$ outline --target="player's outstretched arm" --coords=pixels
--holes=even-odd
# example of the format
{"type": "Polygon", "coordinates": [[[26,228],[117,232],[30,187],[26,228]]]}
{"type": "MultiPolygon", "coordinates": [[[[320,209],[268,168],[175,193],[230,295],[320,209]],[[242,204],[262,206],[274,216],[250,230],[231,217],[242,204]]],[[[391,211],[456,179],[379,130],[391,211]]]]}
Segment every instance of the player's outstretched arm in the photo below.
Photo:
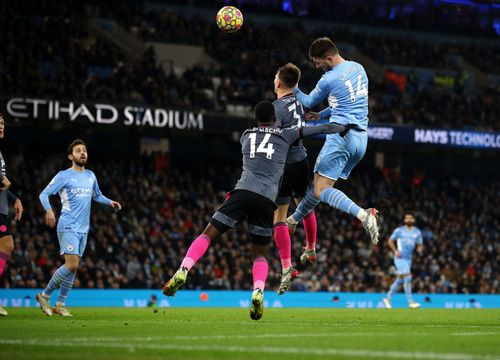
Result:
{"type": "Polygon", "coordinates": [[[318,82],[314,90],[308,95],[304,93],[297,87],[294,88],[293,91],[297,99],[303,106],[307,108],[311,108],[320,103],[328,96],[329,91],[329,86],[327,81],[323,76],[318,82]]]}
{"type": "Polygon", "coordinates": [[[352,124],[342,125],[331,123],[329,124],[325,124],[309,127],[302,128],[302,136],[306,137],[308,136],[312,136],[320,134],[327,134],[340,133],[341,136],[343,136],[352,128],[357,125],[352,124]]]}
{"type": "Polygon", "coordinates": [[[108,205],[115,209],[121,210],[122,208],[121,204],[118,202],[110,199],[103,195],[99,187],[97,179],[94,174],[93,193],[93,200],[99,203],[106,205],[108,205]]]}
{"type": "Polygon", "coordinates": [[[118,202],[113,200],[111,200],[109,204],[112,208],[119,210],[123,209],[122,208],[122,205],[118,202]]]}
{"type": "Polygon", "coordinates": [[[323,119],[329,119],[331,115],[332,109],[329,107],[326,108],[318,113],[319,112],[309,112],[305,114],[305,120],[307,121],[311,121],[323,119]]]}

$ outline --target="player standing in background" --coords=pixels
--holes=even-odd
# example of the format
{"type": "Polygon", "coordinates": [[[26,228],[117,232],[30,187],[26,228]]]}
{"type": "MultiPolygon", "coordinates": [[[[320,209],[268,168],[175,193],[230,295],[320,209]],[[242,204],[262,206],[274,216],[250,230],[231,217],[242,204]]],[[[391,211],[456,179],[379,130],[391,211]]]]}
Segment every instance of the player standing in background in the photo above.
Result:
{"type": "MultiPolygon", "coordinates": [[[[0,184],[0,279],[4,272],[6,264],[10,257],[14,249],[14,241],[10,229],[10,222],[8,217],[9,213],[10,204],[14,203],[15,214],[14,218],[17,222],[21,219],[23,211],[22,202],[13,194],[9,190],[11,184],[6,175],[6,165],[2,153],[0,152],[1,179],[0,184]]],[[[4,139],[5,123],[2,112],[0,115],[0,139],[4,139]]],[[[4,308],[0,307],[0,316],[7,316],[8,312],[4,308]]]]}
{"type": "Polygon", "coordinates": [[[46,212],[45,217],[46,224],[52,228],[56,225],[56,219],[49,201],[49,195],[59,194],[61,201],[62,208],[57,227],[57,234],[60,245],[60,253],[64,256],[65,262],[53,275],[44,291],[36,295],[36,299],[45,315],[51,316],[50,296],[53,291],[60,287],[59,294],[53,312],[62,316],[72,316],[65,304],[73,284],[80,260],[85,250],[89,228],[89,222],[92,200],[112,207],[121,211],[121,205],[116,201],[110,200],[101,193],[95,174],[90,170],[84,168],[87,163],[87,146],[83,140],[77,139],[70,144],[67,152],[68,158],[72,163],[71,167],[58,173],[41,193],[39,197],[46,212]]]}
{"type": "MultiPolygon", "coordinates": [[[[282,267],[281,283],[278,291],[280,295],[285,293],[299,273],[291,264],[291,240],[286,224],[286,219],[291,196],[294,200],[297,206],[304,196],[309,185],[310,172],[306,149],[301,138],[289,148],[282,180],[276,203],[278,207],[274,214],[274,238],[279,251],[282,267]]],[[[302,106],[297,100],[292,89],[297,86],[301,73],[299,68],[291,62],[279,68],[274,80],[274,90],[278,98],[273,103],[275,110],[276,121],[275,126],[286,128],[298,128],[303,126],[304,114],[302,106]]],[[[304,228],[306,235],[306,245],[305,250],[301,257],[302,262],[315,262],[317,258],[315,248],[317,227],[315,214],[312,210],[304,219],[304,228]]]]}
{"type": "Polygon", "coordinates": [[[332,187],[339,178],[347,179],[351,171],[363,157],[366,150],[368,137],[367,133],[368,121],[368,78],[362,66],[355,62],[347,61],[341,57],[335,44],[327,37],[317,39],[310,45],[309,56],[317,68],[326,72],[318,82],[315,88],[308,96],[295,87],[293,91],[300,103],[307,108],[311,108],[328,98],[329,107],[318,113],[313,113],[306,119],[328,119],[340,124],[353,124],[357,125],[345,137],[341,137],[336,134],[327,135],[326,140],[316,162],[314,170],[314,183],[296,210],[286,221],[292,234],[299,221],[309,214],[320,201],[358,218],[370,235],[373,244],[379,243],[379,232],[377,224],[377,210],[373,208],[367,209],[362,209],[341,191],[332,187]]]}
{"type": "Polygon", "coordinates": [[[391,298],[399,289],[402,283],[403,284],[409,308],[419,308],[420,304],[415,302],[412,297],[411,279],[412,281],[411,269],[413,254],[415,247],[420,255],[423,251],[423,244],[421,231],[415,226],[416,219],[413,213],[407,212],[404,218],[404,225],[395,229],[388,240],[388,244],[394,254],[394,263],[396,267],[398,276],[391,286],[386,298],[382,299],[386,308],[391,308],[391,298]],[[393,244],[396,240],[397,247],[393,244]]]}
{"type": "Polygon", "coordinates": [[[205,229],[191,244],[178,270],[163,287],[163,293],[168,296],[173,296],[180,287],[185,283],[188,273],[196,262],[205,254],[211,242],[246,218],[252,246],[253,268],[253,291],[251,300],[250,317],[254,320],[259,320],[263,314],[263,294],[268,273],[268,266],[266,258],[268,247],[273,231],[273,215],[276,208],[275,204],[288,153],[289,146],[302,137],[323,133],[342,132],[344,136],[350,129],[351,125],[342,126],[335,124],[328,124],[307,128],[280,128],[275,126],[275,112],[272,103],[268,101],[260,101],[254,109],[257,126],[246,130],[241,137],[240,141],[243,158],[243,170],[241,176],[234,189],[218,209],[205,229]]]}

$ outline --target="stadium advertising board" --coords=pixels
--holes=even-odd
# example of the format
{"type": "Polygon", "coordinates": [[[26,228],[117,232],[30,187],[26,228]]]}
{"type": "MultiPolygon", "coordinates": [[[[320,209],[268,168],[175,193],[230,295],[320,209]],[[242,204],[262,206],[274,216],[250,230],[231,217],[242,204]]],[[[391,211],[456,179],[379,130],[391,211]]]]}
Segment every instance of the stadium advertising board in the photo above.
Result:
{"type": "Polygon", "coordinates": [[[475,131],[436,129],[407,127],[395,126],[380,126],[377,125],[369,127],[368,132],[369,138],[373,140],[384,141],[389,141],[410,144],[425,144],[449,146],[467,148],[490,149],[500,149],[500,133],[475,131]]]}
{"type": "MultiPolygon", "coordinates": [[[[215,114],[150,107],[138,105],[122,105],[103,103],[88,103],[39,98],[33,98],[13,97],[5,100],[3,105],[7,114],[13,118],[35,120],[63,121],[69,123],[80,123],[134,127],[147,127],[161,129],[174,129],[181,130],[231,132],[244,130],[248,122],[247,118],[240,117],[222,116],[215,114]]],[[[371,124],[368,129],[368,136],[371,141],[375,141],[411,145],[419,144],[463,148],[500,150],[500,133],[496,132],[417,127],[400,125],[383,124],[371,124]]],[[[325,120],[308,122],[309,126],[328,122],[325,120]]]]}
{"type": "MultiPolygon", "coordinates": [[[[500,133],[494,132],[467,130],[457,130],[437,128],[429,128],[406,126],[372,124],[368,127],[368,136],[370,140],[376,141],[406,144],[416,144],[433,145],[477,149],[500,149],[500,133]]],[[[310,123],[310,125],[324,123],[328,121],[319,121],[310,123]]]]}
{"type": "MultiPolygon", "coordinates": [[[[250,306],[250,291],[198,290],[187,290],[179,291],[175,297],[165,297],[160,290],[112,290],[74,289],[71,294],[71,306],[114,307],[144,307],[151,306],[154,295],[157,307],[241,307],[246,308],[250,306]]],[[[382,300],[386,295],[381,293],[359,293],[299,292],[290,292],[281,297],[272,291],[267,291],[265,299],[265,307],[284,308],[299,308],[303,307],[324,308],[384,308],[382,300]]],[[[423,308],[454,308],[458,309],[477,308],[500,308],[500,295],[472,294],[414,294],[414,300],[420,303],[423,308]]],[[[34,297],[42,289],[0,289],[0,306],[9,307],[38,307],[34,297]]],[[[407,302],[403,293],[395,295],[392,299],[393,308],[407,308],[407,302]]]]}
{"type": "Polygon", "coordinates": [[[14,118],[27,119],[40,119],[85,122],[100,124],[120,124],[124,126],[146,126],[158,128],[173,128],[181,130],[187,129],[194,130],[204,130],[204,121],[203,114],[199,112],[173,110],[143,106],[121,106],[112,104],[98,103],[86,103],[74,101],[64,101],[48,99],[15,97],[7,100],[5,106],[7,113],[14,118]]]}

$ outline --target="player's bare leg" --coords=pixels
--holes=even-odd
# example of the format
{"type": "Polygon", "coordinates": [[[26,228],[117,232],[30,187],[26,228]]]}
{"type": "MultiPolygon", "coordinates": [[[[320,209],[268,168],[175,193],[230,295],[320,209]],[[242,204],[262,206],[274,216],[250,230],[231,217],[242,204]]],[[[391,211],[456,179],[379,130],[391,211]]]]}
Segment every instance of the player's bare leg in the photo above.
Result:
{"type": "Polygon", "coordinates": [[[193,266],[205,253],[212,241],[219,237],[222,233],[212,225],[208,224],[203,233],[192,242],[179,268],[176,272],[164,285],[162,289],[165,296],[174,296],[177,291],[186,281],[188,273],[193,266]]]}

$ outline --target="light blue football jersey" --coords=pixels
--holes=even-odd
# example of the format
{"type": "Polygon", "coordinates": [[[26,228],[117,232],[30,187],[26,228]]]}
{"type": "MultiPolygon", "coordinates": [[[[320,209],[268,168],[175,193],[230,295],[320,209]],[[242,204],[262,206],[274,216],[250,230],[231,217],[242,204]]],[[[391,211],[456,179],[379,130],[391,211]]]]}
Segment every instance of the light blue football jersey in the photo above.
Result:
{"type": "Polygon", "coordinates": [[[402,226],[395,229],[390,237],[390,239],[397,243],[397,248],[400,252],[402,258],[412,260],[414,250],[417,244],[423,244],[421,231],[416,227],[412,227],[411,231],[406,226],[402,226]]]}
{"type": "Polygon", "coordinates": [[[361,129],[367,130],[368,124],[368,78],[362,65],[352,61],[344,61],[325,73],[318,82],[314,90],[308,96],[297,88],[293,89],[298,101],[306,108],[311,108],[320,103],[327,98],[329,107],[324,110],[320,113],[321,118],[328,118],[330,122],[334,122],[340,124],[355,124],[361,129]]]}
{"type": "Polygon", "coordinates": [[[58,173],[40,195],[39,198],[45,210],[51,208],[49,200],[50,195],[59,194],[61,201],[62,208],[57,227],[57,232],[67,232],[88,233],[89,229],[89,222],[92,200],[105,204],[110,205],[111,200],[105,197],[100,190],[98,184],[95,174],[92,171],[85,169],[82,173],[69,168],[58,173]]]}

